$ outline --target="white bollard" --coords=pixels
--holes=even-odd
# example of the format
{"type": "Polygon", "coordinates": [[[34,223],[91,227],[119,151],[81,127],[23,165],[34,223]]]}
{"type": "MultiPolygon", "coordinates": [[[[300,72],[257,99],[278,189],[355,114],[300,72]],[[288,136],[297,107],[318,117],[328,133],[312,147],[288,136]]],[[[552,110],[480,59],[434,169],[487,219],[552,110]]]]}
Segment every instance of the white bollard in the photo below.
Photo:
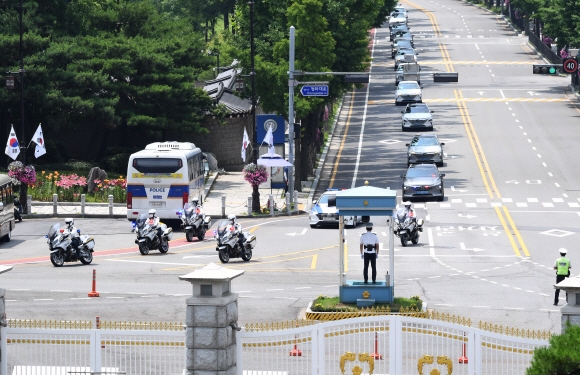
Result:
{"type": "Polygon", "coordinates": [[[298,191],[295,190],[294,193],[294,209],[297,213],[299,211],[298,206],[298,191]]]}
{"type": "Polygon", "coordinates": [[[32,212],[31,207],[32,199],[32,195],[27,195],[27,203],[26,201],[27,211],[25,211],[29,214],[33,213],[32,212]]]}
{"type": "Polygon", "coordinates": [[[84,216],[85,214],[85,210],[86,196],[85,194],[81,194],[81,215],[84,216]]]}
{"type": "Polygon", "coordinates": [[[252,216],[252,206],[253,202],[251,194],[247,199],[247,212],[248,216],[252,216]]]}
{"type": "Polygon", "coordinates": [[[113,217],[113,202],[114,198],[113,195],[109,195],[108,197],[109,209],[109,217],[113,217]]]}
{"type": "Polygon", "coordinates": [[[291,215],[291,211],[290,198],[289,194],[287,194],[285,195],[286,203],[286,210],[288,213],[288,215],[291,215]]]}
{"type": "Polygon", "coordinates": [[[58,198],[57,194],[53,194],[53,217],[56,217],[57,215],[57,203],[58,198]]]}
{"type": "Polygon", "coordinates": [[[269,208],[271,216],[274,216],[274,209],[275,205],[274,201],[273,194],[269,194],[269,208]]]}
{"type": "Polygon", "coordinates": [[[226,207],[226,196],[224,195],[223,194],[221,198],[222,206],[222,211],[221,215],[223,219],[224,218],[226,217],[225,213],[226,207]]]}

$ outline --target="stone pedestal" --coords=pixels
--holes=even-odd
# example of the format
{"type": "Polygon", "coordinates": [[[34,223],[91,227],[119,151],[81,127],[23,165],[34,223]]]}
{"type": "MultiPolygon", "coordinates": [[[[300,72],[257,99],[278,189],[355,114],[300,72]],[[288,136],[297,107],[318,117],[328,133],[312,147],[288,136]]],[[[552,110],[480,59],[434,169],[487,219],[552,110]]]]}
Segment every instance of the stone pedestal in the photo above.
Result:
{"type": "Polygon", "coordinates": [[[580,326],[580,278],[567,278],[559,283],[554,285],[554,288],[567,293],[567,304],[561,308],[561,331],[564,333],[567,323],[580,326]]]}
{"type": "Polygon", "coordinates": [[[237,293],[231,293],[231,279],[243,275],[244,271],[233,270],[220,267],[214,263],[210,264],[187,275],[181,276],[179,279],[191,282],[193,286],[193,296],[186,299],[186,375],[235,375],[237,370],[236,365],[236,333],[238,316],[237,293]]]}

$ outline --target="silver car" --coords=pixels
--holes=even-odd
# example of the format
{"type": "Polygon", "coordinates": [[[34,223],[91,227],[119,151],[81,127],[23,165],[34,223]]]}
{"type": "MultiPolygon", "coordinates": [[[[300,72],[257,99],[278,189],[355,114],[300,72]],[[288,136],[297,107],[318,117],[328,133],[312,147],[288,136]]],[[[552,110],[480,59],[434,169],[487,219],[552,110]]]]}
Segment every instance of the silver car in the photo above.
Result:
{"type": "MultiPolygon", "coordinates": [[[[310,226],[312,228],[316,228],[317,226],[330,225],[338,225],[339,221],[339,213],[335,206],[331,207],[328,206],[328,199],[331,195],[335,195],[338,189],[329,189],[323,193],[313,205],[309,214],[310,226]]],[[[362,221],[362,217],[344,216],[346,226],[356,227],[357,224],[362,221]]]]}
{"type": "Polygon", "coordinates": [[[443,148],[445,144],[440,142],[437,136],[432,134],[426,135],[417,134],[412,138],[411,143],[405,144],[408,148],[407,153],[407,165],[425,163],[434,163],[439,167],[443,166],[444,157],[443,148]]]}
{"type": "Polygon", "coordinates": [[[409,103],[422,103],[422,93],[421,86],[415,81],[402,81],[396,86],[395,97],[395,105],[403,105],[409,103]]]}
{"type": "Polygon", "coordinates": [[[400,24],[405,24],[407,21],[406,14],[397,12],[398,13],[393,12],[389,18],[389,28],[393,28],[400,24]]]}
{"type": "Polygon", "coordinates": [[[402,189],[403,201],[413,198],[429,198],[433,197],[440,201],[444,201],[444,187],[443,178],[445,174],[440,173],[437,167],[433,164],[418,164],[414,165],[410,165],[406,173],[400,177],[404,179],[402,189]]]}
{"type": "Polygon", "coordinates": [[[395,56],[395,65],[394,69],[397,70],[398,66],[403,63],[416,63],[417,61],[417,55],[418,55],[414,49],[404,48],[405,49],[400,49],[398,50],[396,55],[395,56]]]}
{"type": "Polygon", "coordinates": [[[404,111],[402,111],[402,130],[414,130],[418,129],[433,130],[433,119],[431,114],[435,111],[430,110],[427,104],[421,103],[415,103],[413,104],[408,104],[404,111]]]}

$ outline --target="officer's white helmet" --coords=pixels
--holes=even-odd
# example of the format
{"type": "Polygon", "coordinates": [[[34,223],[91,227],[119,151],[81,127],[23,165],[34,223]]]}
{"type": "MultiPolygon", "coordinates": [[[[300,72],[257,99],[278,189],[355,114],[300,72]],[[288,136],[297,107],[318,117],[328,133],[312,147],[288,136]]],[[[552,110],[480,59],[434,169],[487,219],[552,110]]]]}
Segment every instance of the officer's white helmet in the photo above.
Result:
{"type": "Polygon", "coordinates": [[[192,204],[196,206],[199,204],[199,198],[195,197],[193,198],[192,199],[192,204]]]}
{"type": "Polygon", "coordinates": [[[154,209],[150,209],[149,212],[149,218],[154,218],[156,215],[156,210],[154,209]]]}
{"type": "Polygon", "coordinates": [[[236,219],[236,218],[235,214],[229,214],[228,217],[229,222],[232,224],[234,224],[236,219]]]}
{"type": "Polygon", "coordinates": [[[565,254],[563,255],[567,254],[567,249],[563,248],[560,248],[559,250],[560,254],[565,254]]]}
{"type": "Polygon", "coordinates": [[[73,226],[74,224],[74,219],[72,218],[66,218],[65,221],[66,226],[69,228],[73,226]]]}
{"type": "Polygon", "coordinates": [[[412,202],[407,201],[405,202],[404,203],[405,208],[410,209],[412,204],[410,203],[412,202]]]}

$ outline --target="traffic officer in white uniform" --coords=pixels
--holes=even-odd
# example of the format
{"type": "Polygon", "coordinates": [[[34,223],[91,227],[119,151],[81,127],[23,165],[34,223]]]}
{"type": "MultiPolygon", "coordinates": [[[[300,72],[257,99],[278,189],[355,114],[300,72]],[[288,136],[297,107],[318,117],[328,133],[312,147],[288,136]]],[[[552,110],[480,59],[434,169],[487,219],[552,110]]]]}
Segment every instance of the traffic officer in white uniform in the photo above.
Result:
{"type": "Polygon", "coordinates": [[[379,241],[378,237],[376,233],[371,232],[373,225],[370,221],[366,225],[367,232],[361,235],[360,240],[360,245],[361,259],[364,259],[364,270],[363,268],[364,283],[367,284],[368,282],[368,267],[370,262],[372,269],[372,283],[375,284],[376,282],[376,259],[378,258],[379,250],[379,241]]]}
{"type": "MultiPolygon", "coordinates": [[[[556,284],[557,284],[570,276],[571,263],[569,259],[566,258],[567,250],[564,248],[559,249],[561,257],[556,260],[554,266],[554,270],[556,270],[556,284]]],[[[559,297],[560,289],[556,289],[555,294],[554,305],[557,306],[559,301],[559,297]]],[[[567,293],[566,295],[566,302],[567,300],[567,293]]]]}

